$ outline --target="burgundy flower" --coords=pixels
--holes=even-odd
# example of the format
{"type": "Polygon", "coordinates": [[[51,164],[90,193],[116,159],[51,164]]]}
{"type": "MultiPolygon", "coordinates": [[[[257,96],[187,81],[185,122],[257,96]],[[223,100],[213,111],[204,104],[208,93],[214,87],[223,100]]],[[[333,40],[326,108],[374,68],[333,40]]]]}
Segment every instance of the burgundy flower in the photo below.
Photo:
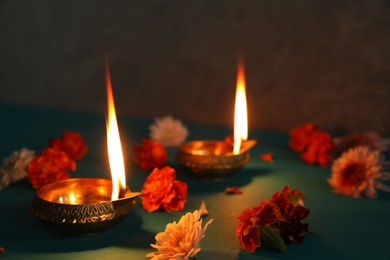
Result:
{"type": "Polygon", "coordinates": [[[304,196],[299,190],[291,190],[291,186],[285,186],[281,192],[276,192],[270,200],[264,200],[256,207],[244,210],[237,218],[240,222],[236,229],[236,234],[242,248],[247,251],[253,253],[256,248],[261,246],[261,240],[265,241],[279,251],[283,251],[286,249],[285,244],[292,243],[302,243],[304,236],[308,231],[308,224],[301,221],[309,215],[310,211],[303,206],[302,200],[304,196]]]}

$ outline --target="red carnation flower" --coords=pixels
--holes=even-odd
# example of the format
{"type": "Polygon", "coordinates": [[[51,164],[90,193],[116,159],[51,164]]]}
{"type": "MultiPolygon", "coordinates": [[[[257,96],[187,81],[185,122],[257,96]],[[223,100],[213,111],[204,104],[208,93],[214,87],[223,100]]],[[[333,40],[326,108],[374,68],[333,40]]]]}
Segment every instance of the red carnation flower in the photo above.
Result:
{"type": "Polygon", "coordinates": [[[133,148],[136,154],[134,160],[135,163],[143,170],[147,170],[152,169],[157,167],[161,167],[166,165],[167,157],[167,153],[165,149],[159,142],[144,138],[142,141],[142,145],[135,144],[133,148]]]}
{"type": "Polygon", "coordinates": [[[88,149],[84,142],[83,138],[79,133],[75,132],[68,131],[64,131],[61,137],[62,138],[54,138],[49,140],[49,147],[56,149],[58,149],[64,151],[71,159],[75,160],[79,160],[84,156],[88,149]]]}
{"type": "Polygon", "coordinates": [[[168,166],[161,169],[156,168],[150,173],[145,182],[141,191],[143,195],[142,200],[143,207],[146,211],[151,212],[161,209],[168,212],[173,211],[177,211],[183,209],[184,205],[186,201],[187,191],[187,184],[184,182],[175,180],[176,173],[174,169],[168,166]]]}
{"type": "Polygon", "coordinates": [[[41,154],[34,156],[28,166],[28,173],[29,179],[34,189],[36,189],[46,184],[56,181],[63,180],[69,178],[68,170],[75,170],[76,166],[75,162],[63,151],[51,148],[47,148],[42,150],[41,154]]]}

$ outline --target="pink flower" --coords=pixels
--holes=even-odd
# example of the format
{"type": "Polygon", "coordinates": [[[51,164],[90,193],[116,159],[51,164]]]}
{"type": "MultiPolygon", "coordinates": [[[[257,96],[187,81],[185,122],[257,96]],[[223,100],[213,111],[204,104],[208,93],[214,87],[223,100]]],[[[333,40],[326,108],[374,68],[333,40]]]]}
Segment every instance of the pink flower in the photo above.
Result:
{"type": "Polygon", "coordinates": [[[368,147],[360,146],[358,147],[349,149],[348,151],[343,153],[333,164],[331,178],[327,181],[333,188],[335,192],[356,198],[358,198],[362,195],[371,198],[375,198],[377,195],[376,188],[389,191],[389,187],[375,180],[388,177],[387,175],[381,173],[382,168],[380,155],[380,151],[371,151],[368,147]]]}
{"type": "Polygon", "coordinates": [[[167,116],[160,118],[156,118],[154,124],[150,126],[150,135],[151,139],[158,142],[165,147],[174,146],[178,146],[183,143],[189,134],[187,128],[183,125],[181,121],[177,119],[175,119],[171,116],[167,116]]]}

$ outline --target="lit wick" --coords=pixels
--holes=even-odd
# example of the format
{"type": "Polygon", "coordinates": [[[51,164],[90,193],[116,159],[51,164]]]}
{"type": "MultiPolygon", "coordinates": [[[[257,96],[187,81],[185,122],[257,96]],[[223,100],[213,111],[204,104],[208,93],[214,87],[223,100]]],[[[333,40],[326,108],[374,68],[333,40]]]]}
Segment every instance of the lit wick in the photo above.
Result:
{"type": "Polygon", "coordinates": [[[106,53],[105,58],[105,72],[107,95],[107,108],[106,119],[107,139],[107,143],[109,162],[111,171],[112,181],[112,200],[116,200],[125,196],[126,188],[126,181],[122,148],[120,140],[119,131],[118,127],[113,95],[109,67],[108,56],[106,53]]]}
{"type": "Polygon", "coordinates": [[[246,95],[245,84],[245,80],[244,65],[242,57],[240,55],[239,59],[237,80],[236,93],[235,103],[234,120],[234,143],[233,154],[239,154],[241,151],[241,146],[242,142],[247,140],[248,136],[248,129],[247,108],[246,95]]]}

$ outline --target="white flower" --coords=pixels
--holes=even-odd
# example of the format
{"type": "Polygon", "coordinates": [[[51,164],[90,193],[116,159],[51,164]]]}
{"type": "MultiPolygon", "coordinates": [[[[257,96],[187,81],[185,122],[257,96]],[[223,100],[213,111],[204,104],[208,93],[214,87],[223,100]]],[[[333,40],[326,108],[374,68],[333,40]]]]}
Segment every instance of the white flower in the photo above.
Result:
{"type": "Polygon", "coordinates": [[[199,211],[196,209],[193,213],[189,212],[180,218],[178,223],[174,222],[167,225],[165,231],[159,233],[155,236],[156,244],[151,244],[151,247],[157,249],[157,252],[150,253],[145,256],[149,259],[156,260],[168,260],[174,259],[179,260],[184,259],[188,259],[195,256],[201,249],[199,245],[200,240],[205,236],[205,232],[209,224],[212,224],[213,219],[209,220],[202,228],[202,220],[199,211]]]}
{"type": "Polygon", "coordinates": [[[26,177],[27,175],[26,169],[33,156],[35,152],[27,149],[23,148],[19,151],[15,151],[8,157],[2,159],[3,166],[0,169],[0,190],[1,190],[13,183],[26,177]]]}
{"type": "Polygon", "coordinates": [[[175,119],[171,116],[166,116],[161,118],[156,118],[154,124],[150,126],[150,135],[151,139],[157,141],[162,145],[166,147],[173,146],[178,146],[183,143],[189,134],[187,128],[183,125],[181,121],[177,119],[175,119]]]}

